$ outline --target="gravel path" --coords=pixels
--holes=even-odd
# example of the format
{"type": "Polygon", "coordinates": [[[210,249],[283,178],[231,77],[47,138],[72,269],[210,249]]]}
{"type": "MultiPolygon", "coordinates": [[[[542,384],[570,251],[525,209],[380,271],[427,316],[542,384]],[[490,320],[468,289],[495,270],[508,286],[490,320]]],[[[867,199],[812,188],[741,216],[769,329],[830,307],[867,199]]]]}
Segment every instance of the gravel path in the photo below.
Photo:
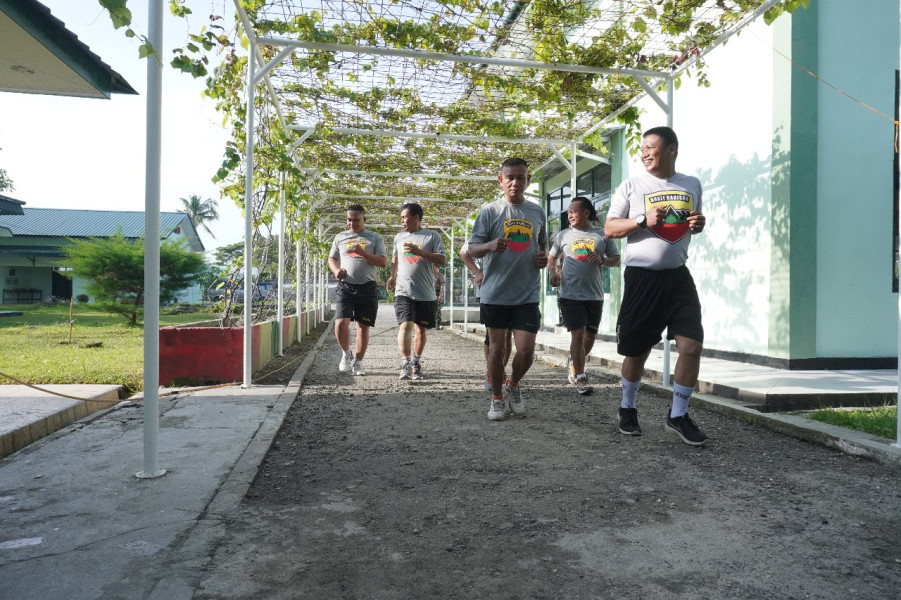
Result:
{"type": "Polygon", "coordinates": [[[618,378],[596,383],[595,395],[580,398],[566,382],[564,371],[537,360],[523,384],[528,415],[500,422],[487,421],[487,394],[482,387],[484,364],[480,344],[445,330],[431,331],[424,360],[424,382],[399,381],[393,308],[384,305],[372,334],[365,378],[337,372],[339,352],[331,336],[310,372],[239,513],[232,515],[195,598],[343,599],[604,598],[786,598],[884,599],[901,597],[901,483],[896,469],[821,448],[721,415],[694,409],[691,414],[712,439],[706,448],[689,447],[662,427],[668,401],[639,392],[639,416],[645,435],[634,439],[617,433],[618,378]]]}

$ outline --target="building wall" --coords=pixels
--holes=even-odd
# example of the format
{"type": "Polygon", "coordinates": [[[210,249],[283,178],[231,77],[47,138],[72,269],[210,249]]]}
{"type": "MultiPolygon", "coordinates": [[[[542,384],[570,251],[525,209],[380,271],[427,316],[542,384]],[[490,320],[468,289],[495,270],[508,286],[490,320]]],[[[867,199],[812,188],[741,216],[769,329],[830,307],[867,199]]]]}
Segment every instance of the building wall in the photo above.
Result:
{"type": "Polygon", "coordinates": [[[818,154],[816,248],[816,355],[820,357],[897,357],[898,295],[892,292],[893,256],[893,156],[894,128],[890,120],[894,114],[895,72],[898,67],[899,31],[899,2],[884,0],[851,3],[838,0],[819,0],[817,14],[820,77],[886,116],[882,116],[822,83],[816,87],[818,111],[818,154]]]}

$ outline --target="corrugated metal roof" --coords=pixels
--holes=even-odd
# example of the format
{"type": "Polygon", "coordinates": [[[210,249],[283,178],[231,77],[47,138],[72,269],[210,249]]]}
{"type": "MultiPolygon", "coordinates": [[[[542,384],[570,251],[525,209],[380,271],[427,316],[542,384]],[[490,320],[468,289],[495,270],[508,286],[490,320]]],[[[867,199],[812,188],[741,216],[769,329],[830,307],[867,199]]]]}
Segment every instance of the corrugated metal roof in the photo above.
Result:
{"type": "Polygon", "coordinates": [[[0,214],[5,215],[24,215],[22,206],[24,206],[25,202],[11,198],[7,196],[0,194],[0,214]]]}
{"type": "MultiPolygon", "coordinates": [[[[44,237],[109,237],[115,234],[121,229],[124,236],[132,239],[141,237],[144,232],[144,211],[111,211],[35,208],[27,208],[22,216],[12,216],[0,215],[0,227],[8,228],[15,237],[37,236],[44,237]]],[[[165,236],[178,227],[193,227],[190,223],[187,214],[178,212],[160,212],[160,233],[165,236]]]]}

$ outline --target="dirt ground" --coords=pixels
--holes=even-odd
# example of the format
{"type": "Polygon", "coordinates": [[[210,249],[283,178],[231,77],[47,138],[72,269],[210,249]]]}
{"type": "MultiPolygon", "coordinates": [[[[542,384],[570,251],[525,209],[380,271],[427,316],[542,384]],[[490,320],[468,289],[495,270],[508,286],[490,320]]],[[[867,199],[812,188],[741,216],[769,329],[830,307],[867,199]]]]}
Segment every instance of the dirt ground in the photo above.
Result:
{"type": "Polygon", "coordinates": [[[718,414],[693,409],[693,417],[712,439],[706,448],[689,447],[662,427],[668,401],[646,393],[639,395],[640,439],[617,433],[618,378],[597,382],[595,395],[580,398],[566,382],[564,370],[537,360],[523,384],[527,416],[500,422],[487,421],[488,396],[482,387],[484,365],[480,343],[443,330],[430,332],[424,363],[425,381],[399,381],[394,316],[386,305],[372,334],[364,378],[337,372],[339,352],[331,335],[320,353],[238,513],[231,515],[195,598],[417,599],[421,598],[588,599],[642,598],[901,599],[901,479],[896,469],[818,447],[718,414]]]}

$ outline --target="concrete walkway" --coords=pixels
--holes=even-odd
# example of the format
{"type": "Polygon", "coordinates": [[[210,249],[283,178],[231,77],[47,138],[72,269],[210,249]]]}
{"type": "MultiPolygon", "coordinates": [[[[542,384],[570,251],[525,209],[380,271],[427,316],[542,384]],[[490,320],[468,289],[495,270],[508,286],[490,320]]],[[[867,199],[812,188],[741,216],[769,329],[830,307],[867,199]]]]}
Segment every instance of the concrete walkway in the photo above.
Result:
{"type": "MultiPolygon", "coordinates": [[[[131,401],[96,413],[53,433],[0,461],[0,596],[19,599],[192,598],[192,583],[174,572],[170,577],[159,571],[159,564],[178,564],[183,569],[202,569],[228,515],[239,506],[299,389],[304,376],[315,358],[315,351],[299,366],[289,386],[226,387],[161,398],[160,465],[168,472],[161,478],[141,480],[134,477],[142,467],[142,405],[131,401]]],[[[707,384],[733,386],[740,390],[774,390],[811,382],[800,390],[890,390],[895,372],[778,373],[753,366],[706,361],[701,374],[707,384]],[[827,375],[833,378],[828,385],[822,382],[827,375]]],[[[701,393],[692,401],[712,410],[737,415],[780,431],[889,464],[901,465],[901,451],[888,441],[817,423],[800,417],[762,413],[734,400],[701,393]]],[[[544,361],[564,363],[568,336],[548,333],[539,336],[544,361]]],[[[591,362],[616,367],[616,358],[608,344],[599,343],[591,362]]],[[[480,337],[478,325],[465,332],[458,326],[460,335],[480,337]]],[[[333,334],[329,328],[320,339],[317,349],[333,334]]],[[[595,373],[615,380],[614,370],[595,373]]],[[[658,384],[649,383],[647,388],[669,393],[658,384]]]]}

